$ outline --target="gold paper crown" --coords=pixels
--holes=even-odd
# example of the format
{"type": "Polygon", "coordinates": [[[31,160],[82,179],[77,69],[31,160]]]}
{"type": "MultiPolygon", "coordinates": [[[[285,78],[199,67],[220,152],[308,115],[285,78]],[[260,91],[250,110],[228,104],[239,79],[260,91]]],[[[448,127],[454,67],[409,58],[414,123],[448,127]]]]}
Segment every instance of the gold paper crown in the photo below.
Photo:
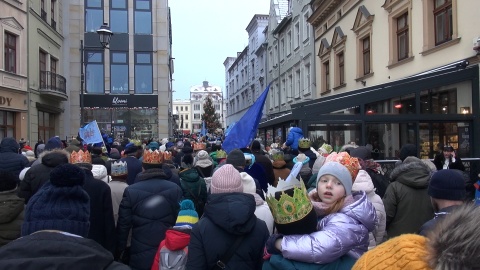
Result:
{"type": "Polygon", "coordinates": [[[309,139],[305,138],[302,138],[298,140],[298,147],[301,148],[310,148],[311,143],[309,139]]]}
{"type": "Polygon", "coordinates": [[[150,149],[146,150],[144,150],[143,157],[143,163],[152,164],[160,164],[164,162],[164,157],[163,153],[157,150],[153,151],[150,149]]]}
{"type": "Polygon", "coordinates": [[[216,156],[217,160],[222,158],[226,158],[227,155],[225,151],[221,150],[217,150],[216,152],[216,156]]]}
{"type": "Polygon", "coordinates": [[[307,191],[303,182],[298,180],[295,178],[291,178],[287,182],[280,178],[276,188],[270,185],[269,185],[266,198],[267,203],[277,224],[289,224],[303,219],[310,213],[313,208],[313,206],[307,195],[307,191]],[[292,189],[293,187],[293,197],[285,193],[285,190],[292,189]],[[275,197],[276,192],[281,192],[280,198],[278,201],[275,197]]]}
{"type": "Polygon", "coordinates": [[[171,160],[172,158],[172,153],[169,151],[166,151],[162,152],[163,154],[164,161],[171,160]]]}
{"type": "Polygon", "coordinates": [[[274,161],[281,160],[284,160],[284,155],[283,151],[277,151],[279,150],[275,151],[272,155],[273,162],[274,161]]]}
{"type": "Polygon", "coordinates": [[[77,151],[73,151],[70,155],[70,162],[71,164],[86,163],[90,164],[92,163],[92,159],[90,154],[89,151],[86,151],[81,150],[77,151]]]}
{"type": "Polygon", "coordinates": [[[193,150],[196,151],[205,150],[206,148],[206,144],[202,143],[194,143],[193,146],[193,150]]]}

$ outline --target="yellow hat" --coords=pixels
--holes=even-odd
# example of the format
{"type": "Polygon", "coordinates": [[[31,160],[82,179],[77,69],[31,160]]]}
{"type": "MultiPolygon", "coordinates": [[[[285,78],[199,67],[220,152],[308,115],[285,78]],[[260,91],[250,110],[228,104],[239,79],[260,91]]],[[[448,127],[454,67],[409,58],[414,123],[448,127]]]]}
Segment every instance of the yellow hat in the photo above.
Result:
{"type": "Polygon", "coordinates": [[[423,236],[412,234],[403,234],[403,235],[393,238],[374,248],[364,254],[357,261],[351,270],[394,270],[399,269],[422,270],[431,270],[427,262],[428,253],[427,248],[427,238],[423,236]]]}

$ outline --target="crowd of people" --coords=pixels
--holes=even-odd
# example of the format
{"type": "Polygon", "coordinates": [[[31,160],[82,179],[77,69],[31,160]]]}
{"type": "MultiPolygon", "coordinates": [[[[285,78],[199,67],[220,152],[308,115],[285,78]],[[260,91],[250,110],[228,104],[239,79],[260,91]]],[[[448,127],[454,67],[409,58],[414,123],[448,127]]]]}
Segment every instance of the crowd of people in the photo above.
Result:
{"type": "Polygon", "coordinates": [[[0,269],[257,269],[476,269],[477,233],[476,229],[480,212],[473,203],[475,188],[455,150],[447,145],[435,160],[419,159],[414,144],[403,145],[394,170],[387,175],[373,158],[370,146],[345,145],[337,152],[326,142],[315,150],[300,128],[295,127],[290,130],[286,142],[264,146],[261,140],[255,140],[247,147],[224,152],[221,140],[209,141],[202,138],[163,139],[158,141],[121,140],[86,146],[78,137],[66,143],[55,136],[32,147],[22,141],[18,142],[13,138],[4,138],[0,143],[0,269]]]}

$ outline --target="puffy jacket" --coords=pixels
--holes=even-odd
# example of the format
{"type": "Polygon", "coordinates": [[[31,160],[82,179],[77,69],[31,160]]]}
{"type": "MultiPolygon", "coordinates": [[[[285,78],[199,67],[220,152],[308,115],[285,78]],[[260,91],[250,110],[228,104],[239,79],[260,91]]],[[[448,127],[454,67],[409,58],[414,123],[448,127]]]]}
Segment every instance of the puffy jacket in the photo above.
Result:
{"type": "Polygon", "coordinates": [[[392,172],[390,176],[392,182],[388,187],[384,196],[383,201],[386,213],[386,225],[388,239],[406,233],[416,233],[424,223],[433,218],[434,214],[433,210],[427,190],[431,172],[427,165],[417,158],[413,157],[408,157],[405,161],[398,165],[392,172]]]}
{"type": "Polygon", "coordinates": [[[181,181],[181,186],[183,193],[183,199],[189,199],[196,203],[203,203],[203,207],[195,207],[199,217],[203,216],[203,211],[204,205],[207,200],[207,188],[205,182],[203,178],[199,177],[198,171],[194,168],[190,168],[179,173],[181,181]]]}
{"type": "Polygon", "coordinates": [[[187,233],[171,229],[168,229],[165,234],[165,238],[160,244],[156,253],[153,264],[152,265],[151,270],[157,270],[161,268],[159,268],[160,258],[159,253],[162,248],[165,247],[170,250],[174,251],[183,249],[184,248],[189,245],[190,239],[190,235],[187,233]]]}
{"type": "Polygon", "coordinates": [[[319,230],[308,235],[292,235],[284,236],[282,240],[282,254],[285,258],[304,262],[322,264],[333,262],[346,254],[354,258],[359,258],[362,254],[368,250],[369,233],[375,229],[376,215],[375,208],[368,199],[364,191],[352,193],[352,202],[347,204],[338,212],[330,214],[320,220],[317,227],[319,230]]]}
{"type": "Polygon", "coordinates": [[[375,192],[375,188],[371,178],[368,173],[364,170],[360,170],[354,182],[352,187],[352,191],[365,191],[369,200],[375,208],[377,216],[377,222],[374,231],[370,233],[369,240],[369,249],[373,248],[378,245],[382,243],[385,235],[386,221],[386,215],[385,210],[382,199],[375,192]]]}
{"type": "Polygon", "coordinates": [[[28,235],[13,241],[0,249],[0,269],[19,270],[54,269],[67,269],[71,270],[88,269],[121,270],[126,270],[130,269],[129,267],[114,261],[113,255],[93,240],[72,235],[67,235],[60,232],[53,232],[41,231],[36,233],[28,235]]]}
{"type": "Polygon", "coordinates": [[[21,170],[26,167],[29,162],[27,158],[23,155],[18,153],[20,147],[14,138],[6,137],[1,141],[0,146],[0,170],[3,170],[13,172],[17,176],[19,176],[21,170]]]}
{"type": "Polygon", "coordinates": [[[23,222],[24,218],[24,200],[20,198],[16,195],[16,190],[6,191],[0,192],[0,247],[21,236],[21,226],[23,222]]]}
{"type": "Polygon", "coordinates": [[[209,195],[204,215],[200,220],[193,228],[190,241],[187,269],[191,270],[200,269],[213,269],[219,259],[220,259],[239,236],[243,235],[244,237],[241,243],[227,264],[227,269],[236,269],[240,270],[255,269],[261,269],[262,263],[262,258],[264,246],[269,236],[269,233],[264,221],[260,220],[254,215],[255,207],[255,200],[252,195],[243,193],[222,193],[209,195]]]}
{"type": "Polygon", "coordinates": [[[27,204],[30,198],[48,181],[50,177],[50,173],[55,167],[59,165],[68,163],[69,154],[66,150],[56,149],[51,151],[42,152],[38,160],[42,160],[40,164],[33,166],[26,172],[24,178],[20,183],[18,191],[18,196],[25,199],[25,204],[27,204]]]}
{"type": "Polygon", "coordinates": [[[304,137],[303,132],[300,128],[296,127],[292,127],[289,132],[287,136],[287,139],[285,144],[286,146],[290,146],[293,150],[298,150],[298,140],[304,137]]]}
{"type": "Polygon", "coordinates": [[[136,183],[126,188],[123,197],[119,210],[119,215],[117,223],[117,249],[121,251],[125,250],[130,229],[132,229],[132,234],[130,254],[130,266],[135,269],[150,269],[160,242],[164,239],[166,230],[174,225],[177,217],[182,196],[182,190],[178,185],[168,180],[171,176],[161,169],[149,169],[138,175],[136,183]]]}

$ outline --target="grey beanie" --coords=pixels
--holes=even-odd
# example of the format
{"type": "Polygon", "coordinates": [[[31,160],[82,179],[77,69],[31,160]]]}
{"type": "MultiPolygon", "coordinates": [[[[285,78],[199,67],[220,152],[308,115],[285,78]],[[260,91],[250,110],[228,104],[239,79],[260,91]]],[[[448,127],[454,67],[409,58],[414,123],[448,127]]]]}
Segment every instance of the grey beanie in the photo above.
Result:
{"type": "Polygon", "coordinates": [[[321,176],[326,175],[331,175],[335,177],[341,182],[345,189],[346,193],[347,196],[352,194],[351,193],[353,183],[351,174],[345,166],[338,162],[330,161],[331,162],[326,162],[320,169],[317,176],[316,182],[316,186],[318,186],[318,182],[321,176]]]}
{"type": "Polygon", "coordinates": [[[229,164],[233,165],[235,167],[245,167],[246,163],[245,157],[243,152],[242,151],[238,149],[233,149],[227,156],[226,163],[229,164]]]}

